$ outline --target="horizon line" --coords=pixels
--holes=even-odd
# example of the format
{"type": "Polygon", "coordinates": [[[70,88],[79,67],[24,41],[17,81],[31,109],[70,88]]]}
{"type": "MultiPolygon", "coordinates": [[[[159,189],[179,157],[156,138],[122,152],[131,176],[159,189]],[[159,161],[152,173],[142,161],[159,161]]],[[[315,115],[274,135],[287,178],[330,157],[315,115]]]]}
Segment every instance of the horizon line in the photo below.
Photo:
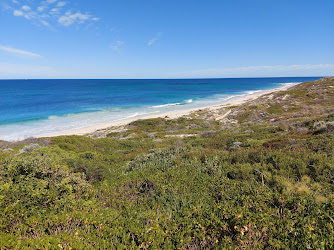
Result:
{"type": "Polygon", "coordinates": [[[330,75],[326,76],[280,76],[260,77],[201,77],[195,78],[197,77],[181,78],[8,78],[0,79],[1,80],[187,80],[206,79],[246,79],[267,78],[299,78],[318,77],[322,78],[329,77],[334,77],[334,76],[328,76],[330,75]]]}

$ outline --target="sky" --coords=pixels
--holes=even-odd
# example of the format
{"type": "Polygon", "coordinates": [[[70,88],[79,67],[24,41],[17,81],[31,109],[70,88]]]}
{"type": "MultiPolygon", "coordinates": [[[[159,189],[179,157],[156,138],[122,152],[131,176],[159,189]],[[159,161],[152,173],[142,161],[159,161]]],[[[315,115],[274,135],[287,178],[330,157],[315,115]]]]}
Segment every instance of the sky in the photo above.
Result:
{"type": "Polygon", "coordinates": [[[78,78],[82,79],[157,78],[206,78],[251,77],[309,76],[327,76],[334,75],[334,0],[282,0],[278,1],[266,0],[109,0],[0,0],[0,79],[64,79],[78,78]]]}

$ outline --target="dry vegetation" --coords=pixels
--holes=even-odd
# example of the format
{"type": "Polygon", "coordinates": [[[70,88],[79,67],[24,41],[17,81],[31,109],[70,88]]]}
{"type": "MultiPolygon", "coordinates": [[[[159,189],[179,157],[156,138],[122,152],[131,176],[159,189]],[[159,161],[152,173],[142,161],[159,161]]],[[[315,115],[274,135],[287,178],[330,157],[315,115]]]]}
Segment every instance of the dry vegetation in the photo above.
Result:
{"type": "Polygon", "coordinates": [[[325,78],[314,82],[303,83],[288,90],[263,96],[242,106],[199,111],[182,118],[172,120],[161,118],[135,121],[125,126],[101,130],[89,136],[64,136],[47,139],[31,139],[21,142],[0,142],[0,249],[96,249],[260,249],[264,248],[275,249],[333,249],[334,243],[334,78],[325,78]]]}

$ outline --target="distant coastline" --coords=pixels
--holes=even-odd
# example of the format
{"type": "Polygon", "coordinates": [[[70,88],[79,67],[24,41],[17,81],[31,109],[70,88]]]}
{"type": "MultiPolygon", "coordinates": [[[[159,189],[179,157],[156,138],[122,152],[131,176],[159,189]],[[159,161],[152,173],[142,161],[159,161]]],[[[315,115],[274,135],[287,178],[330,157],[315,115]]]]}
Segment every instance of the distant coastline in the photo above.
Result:
{"type": "Polygon", "coordinates": [[[158,117],[179,117],[199,109],[212,108],[218,105],[235,105],[265,93],[288,87],[301,82],[317,79],[317,77],[306,78],[290,77],[280,78],[197,79],[129,80],[29,80],[1,82],[2,91],[0,95],[0,139],[9,141],[20,140],[30,137],[50,136],[91,133],[96,130],[103,129],[110,126],[118,126],[139,119],[158,117]]]}
{"type": "Polygon", "coordinates": [[[115,127],[125,125],[137,120],[143,119],[160,118],[164,118],[173,119],[188,115],[193,112],[200,110],[207,109],[212,110],[224,107],[235,106],[243,104],[247,102],[255,99],[263,95],[272,93],[287,89],[296,85],[300,83],[296,83],[292,84],[288,84],[278,88],[254,92],[232,98],[219,104],[199,107],[190,109],[181,110],[177,110],[156,114],[139,115],[134,117],[119,120],[107,123],[104,123],[96,125],[83,128],[62,131],[53,133],[36,135],[35,138],[49,137],[53,137],[67,135],[84,135],[93,133],[97,131],[107,129],[111,127],[115,127]]]}

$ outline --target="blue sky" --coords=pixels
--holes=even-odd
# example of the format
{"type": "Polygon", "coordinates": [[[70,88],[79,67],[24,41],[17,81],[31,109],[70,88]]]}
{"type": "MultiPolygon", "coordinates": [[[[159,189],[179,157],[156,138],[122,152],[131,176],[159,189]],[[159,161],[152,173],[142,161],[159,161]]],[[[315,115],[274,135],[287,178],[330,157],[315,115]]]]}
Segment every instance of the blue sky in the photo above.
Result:
{"type": "Polygon", "coordinates": [[[282,0],[278,1],[264,0],[133,0],[79,0],[0,0],[0,79],[23,78],[175,78],[240,77],[295,76],[311,76],[334,75],[334,0],[282,0]]]}

